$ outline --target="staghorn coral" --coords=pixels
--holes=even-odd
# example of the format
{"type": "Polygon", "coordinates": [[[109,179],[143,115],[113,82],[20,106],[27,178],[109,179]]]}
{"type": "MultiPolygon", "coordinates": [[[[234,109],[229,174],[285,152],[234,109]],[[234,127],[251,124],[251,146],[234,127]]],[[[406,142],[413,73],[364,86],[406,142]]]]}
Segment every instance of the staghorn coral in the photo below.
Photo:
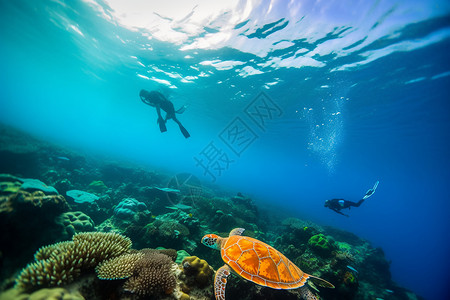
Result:
{"type": "Polygon", "coordinates": [[[137,252],[123,255],[120,257],[109,260],[96,267],[97,275],[100,279],[118,279],[129,278],[123,285],[124,290],[142,296],[164,294],[168,294],[172,293],[176,285],[176,280],[171,268],[173,263],[171,258],[158,250],[150,249],[143,249],[137,252]]]}
{"type": "Polygon", "coordinates": [[[115,233],[106,233],[91,232],[87,233],[80,233],[73,236],[73,241],[60,243],[44,247],[38,250],[35,256],[36,261],[31,263],[22,270],[16,280],[16,286],[29,290],[39,287],[44,287],[59,286],[73,281],[85,271],[89,271],[101,262],[121,255],[128,251],[131,246],[131,241],[125,237],[115,233]]]}

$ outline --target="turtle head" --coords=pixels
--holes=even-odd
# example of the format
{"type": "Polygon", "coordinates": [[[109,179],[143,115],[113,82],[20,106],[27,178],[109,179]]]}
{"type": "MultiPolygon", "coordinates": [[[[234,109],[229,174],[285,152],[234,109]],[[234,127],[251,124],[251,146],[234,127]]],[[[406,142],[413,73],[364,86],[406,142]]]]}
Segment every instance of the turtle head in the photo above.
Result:
{"type": "Polygon", "coordinates": [[[208,234],[203,237],[201,241],[205,246],[218,250],[220,250],[220,243],[221,237],[217,236],[219,235],[212,234],[208,234]]]}

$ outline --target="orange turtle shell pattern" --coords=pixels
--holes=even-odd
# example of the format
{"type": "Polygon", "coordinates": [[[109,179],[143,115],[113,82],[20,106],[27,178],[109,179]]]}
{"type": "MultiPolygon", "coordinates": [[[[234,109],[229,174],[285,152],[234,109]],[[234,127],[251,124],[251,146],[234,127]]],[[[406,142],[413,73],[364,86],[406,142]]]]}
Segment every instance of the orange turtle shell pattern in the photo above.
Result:
{"type": "Polygon", "coordinates": [[[221,250],[221,254],[224,261],[227,264],[238,274],[244,278],[257,284],[270,287],[276,289],[293,289],[302,287],[310,276],[301,270],[281,253],[269,245],[253,238],[245,236],[234,235],[227,238],[222,245],[221,250]]]}

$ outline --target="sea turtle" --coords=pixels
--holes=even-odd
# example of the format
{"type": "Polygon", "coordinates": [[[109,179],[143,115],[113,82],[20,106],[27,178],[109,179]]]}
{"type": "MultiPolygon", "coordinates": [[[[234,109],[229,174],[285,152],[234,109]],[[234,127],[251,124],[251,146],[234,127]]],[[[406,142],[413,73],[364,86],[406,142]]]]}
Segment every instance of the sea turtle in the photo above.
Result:
{"type": "Polygon", "coordinates": [[[211,248],[221,251],[221,255],[225,265],[218,269],[216,273],[214,282],[215,296],[217,300],[225,300],[225,289],[227,281],[227,277],[231,274],[231,269],[240,276],[259,285],[265,286],[276,289],[294,289],[303,287],[308,279],[313,279],[314,282],[323,287],[334,288],[332,284],[320,278],[305,273],[281,253],[269,245],[256,239],[242,235],[245,229],[241,228],[235,228],[230,233],[228,238],[223,238],[213,234],[205,235],[202,239],[202,243],[211,248]]]}

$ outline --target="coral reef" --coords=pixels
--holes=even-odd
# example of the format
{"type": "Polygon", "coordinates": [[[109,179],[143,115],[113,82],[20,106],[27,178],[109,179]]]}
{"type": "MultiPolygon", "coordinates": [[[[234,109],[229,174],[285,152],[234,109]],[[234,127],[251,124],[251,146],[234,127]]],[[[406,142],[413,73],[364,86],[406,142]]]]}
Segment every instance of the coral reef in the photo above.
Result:
{"type": "Polygon", "coordinates": [[[145,255],[141,252],[136,252],[122,255],[118,257],[105,261],[99,264],[96,269],[97,275],[99,279],[105,279],[110,280],[123,279],[128,278],[133,275],[135,268],[136,263],[145,255]]]}
{"type": "Polygon", "coordinates": [[[44,287],[59,286],[73,281],[85,271],[92,269],[102,261],[119,256],[126,252],[131,246],[131,241],[127,238],[115,233],[103,233],[94,232],[90,233],[80,233],[73,236],[73,241],[61,243],[44,247],[38,250],[35,256],[35,261],[23,269],[16,280],[16,285],[27,290],[31,290],[38,287],[44,287]]]}
{"type": "MultiPolygon", "coordinates": [[[[245,227],[248,235],[266,241],[284,254],[305,272],[326,279],[336,286],[334,290],[320,289],[320,299],[373,300],[379,298],[389,300],[416,300],[421,298],[393,282],[389,269],[390,265],[381,249],[372,247],[370,243],[349,232],[294,218],[285,219],[286,213],[263,206],[259,202],[241,194],[233,195],[214,186],[202,184],[190,174],[180,174],[170,177],[164,174],[144,170],[139,166],[88,158],[75,152],[39,142],[28,136],[24,139],[0,126],[0,171],[13,174],[0,174],[0,290],[11,288],[16,277],[16,287],[0,294],[0,299],[38,299],[141,300],[145,299],[172,300],[179,299],[214,300],[213,283],[214,270],[224,265],[219,254],[198,243],[205,232],[214,232],[225,237],[234,227],[245,227]],[[177,249],[131,250],[131,239],[136,249],[166,247],[177,249]],[[27,265],[34,252],[34,262],[27,265]],[[18,276],[14,276],[26,265],[18,276]]],[[[235,277],[227,284],[227,299],[253,300],[260,299],[298,299],[302,295],[307,298],[316,296],[307,293],[308,289],[292,290],[274,290],[235,277]]]]}
{"type": "Polygon", "coordinates": [[[114,210],[114,216],[121,219],[132,219],[134,215],[138,212],[143,211],[147,209],[147,207],[144,202],[139,202],[139,201],[133,198],[125,198],[118,204],[114,210]]]}
{"type": "Polygon", "coordinates": [[[88,187],[88,192],[91,193],[97,194],[101,194],[107,191],[108,189],[108,188],[104,183],[104,182],[100,180],[96,180],[91,182],[88,187]]]}
{"type": "Polygon", "coordinates": [[[23,183],[20,188],[21,190],[26,191],[32,193],[37,191],[41,191],[45,194],[49,195],[53,195],[58,194],[58,192],[55,188],[51,186],[47,186],[46,184],[39,180],[35,179],[20,179],[24,182],[23,183]]]}
{"type": "Polygon", "coordinates": [[[47,288],[41,289],[30,294],[24,293],[19,289],[13,288],[0,295],[0,300],[86,300],[78,291],[71,292],[66,289],[62,288],[47,288]]]}
{"type": "Polygon", "coordinates": [[[62,195],[47,195],[41,191],[36,191],[32,193],[24,191],[19,189],[16,193],[6,193],[0,196],[0,251],[3,255],[3,260],[4,264],[0,270],[2,274],[10,272],[20,267],[28,257],[32,255],[33,251],[44,243],[52,243],[56,241],[60,238],[61,229],[55,222],[55,218],[70,208],[65,199],[62,195]],[[22,246],[27,244],[27,247],[22,246]]]}
{"type": "Polygon", "coordinates": [[[180,250],[178,251],[177,251],[176,264],[181,264],[184,259],[185,258],[191,256],[189,253],[184,250],[180,250]]]}
{"type": "Polygon", "coordinates": [[[71,190],[66,192],[67,197],[68,197],[77,203],[93,203],[98,200],[99,197],[95,195],[94,194],[79,190],[71,190]]]}
{"type": "Polygon", "coordinates": [[[185,258],[184,259],[181,265],[184,273],[188,279],[186,282],[186,286],[191,286],[195,285],[201,288],[203,288],[212,283],[214,275],[214,271],[205,260],[201,259],[196,256],[190,256],[185,258]]]}
{"type": "Polygon", "coordinates": [[[62,235],[63,239],[67,239],[72,237],[76,233],[84,232],[95,231],[94,224],[93,220],[87,215],[80,211],[76,211],[72,212],[67,212],[62,214],[55,219],[56,223],[61,225],[64,229],[62,235]]]}
{"type": "Polygon", "coordinates": [[[22,184],[22,183],[17,177],[7,174],[0,174],[0,195],[10,194],[18,192],[22,184]]]}
{"type": "Polygon", "coordinates": [[[166,247],[177,249],[183,248],[189,251],[197,247],[192,241],[190,237],[190,232],[188,228],[175,220],[164,220],[164,218],[156,218],[153,222],[146,225],[142,228],[143,231],[140,239],[145,239],[147,242],[147,247],[156,247],[159,245],[163,245],[166,247]]]}
{"type": "Polygon", "coordinates": [[[176,285],[176,279],[171,269],[173,262],[171,258],[157,250],[151,249],[143,249],[138,252],[128,254],[103,262],[96,268],[97,274],[100,279],[108,279],[110,280],[127,278],[123,286],[124,290],[142,296],[168,294],[172,293],[176,285]]]}
{"type": "Polygon", "coordinates": [[[308,245],[321,256],[327,257],[331,256],[334,245],[329,240],[326,236],[320,233],[311,237],[308,242],[308,245]]]}

